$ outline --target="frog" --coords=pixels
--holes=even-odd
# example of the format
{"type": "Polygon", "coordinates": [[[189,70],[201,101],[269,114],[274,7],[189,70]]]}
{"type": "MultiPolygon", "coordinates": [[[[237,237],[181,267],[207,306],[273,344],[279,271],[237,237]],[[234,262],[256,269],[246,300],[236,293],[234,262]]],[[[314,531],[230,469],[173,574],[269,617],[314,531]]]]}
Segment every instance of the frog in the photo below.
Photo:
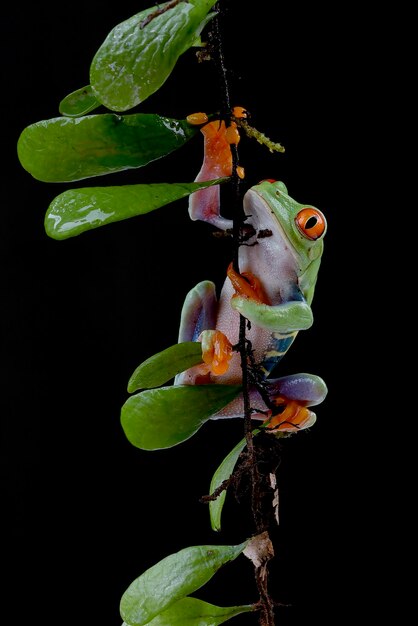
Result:
{"type": "MultiPolygon", "coordinates": [[[[250,343],[253,362],[256,366],[267,394],[260,394],[260,386],[250,385],[249,394],[253,419],[262,420],[272,430],[289,433],[312,426],[316,420],[316,414],[309,408],[322,402],[327,394],[327,385],[321,377],[307,373],[293,374],[275,378],[276,367],[292,345],[299,331],[309,329],[313,323],[312,303],[324,246],[327,223],[324,214],[314,206],[299,203],[290,196],[284,182],[273,179],[265,179],[249,188],[243,197],[245,239],[238,248],[238,271],[231,262],[227,269],[225,281],[218,297],[215,282],[208,280],[201,281],[187,293],[181,312],[178,342],[201,341],[203,353],[210,356],[202,363],[175,376],[174,385],[209,384],[236,384],[242,382],[241,358],[238,349],[241,315],[247,320],[246,337],[250,343]]],[[[231,232],[231,221],[220,216],[220,203],[211,188],[207,197],[201,191],[197,200],[190,198],[189,212],[191,219],[205,221],[223,231],[231,232]]],[[[211,419],[244,417],[243,399],[241,394],[228,405],[212,415],[211,419]]]]}

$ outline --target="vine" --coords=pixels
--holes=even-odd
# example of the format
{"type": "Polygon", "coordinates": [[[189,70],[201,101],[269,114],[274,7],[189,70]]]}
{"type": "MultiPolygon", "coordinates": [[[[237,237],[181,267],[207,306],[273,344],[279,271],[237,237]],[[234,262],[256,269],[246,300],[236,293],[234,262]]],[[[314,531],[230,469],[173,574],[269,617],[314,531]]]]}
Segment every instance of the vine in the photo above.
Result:
{"type": "Polygon", "coordinates": [[[260,626],[274,626],[277,601],[269,592],[269,564],[275,553],[269,532],[272,523],[278,524],[278,495],[276,478],[281,440],[314,424],[316,416],[309,407],[321,402],[328,393],[324,381],[308,373],[275,378],[276,367],[299,331],[312,325],[311,304],[322,253],[326,222],[321,211],[291,199],[283,182],[267,179],[243,191],[246,174],[239,161],[238,146],[242,135],[255,140],[273,152],[283,152],[285,148],[249,124],[249,111],[232,104],[220,24],[221,3],[214,0],[173,0],[144,10],[114,27],[91,60],[89,84],[68,95],[59,104],[60,117],[34,123],[23,130],[17,144],[20,163],[34,178],[46,182],[72,182],[140,167],[182,148],[200,133],[204,139],[204,156],[201,170],[193,182],[155,183],[70,189],[54,197],[45,214],[45,231],[52,239],[63,240],[111,223],[141,215],[188,197],[190,219],[206,221],[220,235],[232,236],[232,258],[219,298],[215,284],[204,280],[188,293],[182,312],[178,342],[140,363],[126,384],[129,397],[121,409],[121,425],[129,442],[141,450],[156,450],[177,446],[194,435],[210,419],[243,418],[242,438],[214,472],[209,492],[200,499],[208,505],[212,530],[219,532],[226,493],[246,480],[250,486],[254,534],[233,545],[202,545],[187,547],[161,560],[134,580],[121,597],[120,612],[125,626],[215,626],[243,613],[255,612],[260,626]],[[137,112],[124,115],[163,87],[181,55],[197,45],[200,62],[215,62],[220,79],[219,98],[223,103],[215,113],[186,113],[183,120],[162,115],[137,112]],[[258,602],[237,606],[220,607],[203,601],[192,595],[214,576],[218,569],[242,555],[253,561],[258,602]],[[221,189],[228,185],[232,193],[232,221],[221,216],[221,189]],[[201,43],[202,31],[211,45],[201,43]],[[106,112],[91,114],[99,108],[106,112]]]}

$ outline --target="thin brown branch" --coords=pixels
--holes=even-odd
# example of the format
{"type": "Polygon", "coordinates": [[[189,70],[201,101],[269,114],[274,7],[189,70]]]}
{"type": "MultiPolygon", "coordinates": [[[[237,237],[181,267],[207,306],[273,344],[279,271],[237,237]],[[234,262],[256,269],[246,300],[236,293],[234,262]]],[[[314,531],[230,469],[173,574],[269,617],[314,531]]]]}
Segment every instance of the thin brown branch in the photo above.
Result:
{"type": "Polygon", "coordinates": [[[257,533],[261,532],[264,528],[263,513],[261,504],[260,489],[261,478],[258,469],[256,454],[253,437],[252,418],[252,411],[249,398],[249,370],[248,366],[249,350],[250,345],[246,338],[246,332],[247,320],[240,315],[239,349],[241,360],[243,393],[244,413],[244,430],[246,439],[248,454],[250,461],[251,485],[251,504],[252,512],[257,533]]]}
{"type": "MultiPolygon", "coordinates": [[[[181,0],[173,0],[165,5],[156,9],[152,12],[145,18],[140,23],[139,27],[142,29],[149,23],[158,16],[164,13],[178,4],[181,0]]],[[[184,0],[182,1],[188,1],[184,0]]]]}
{"type": "Polygon", "coordinates": [[[274,549],[267,530],[252,538],[244,551],[244,555],[252,561],[255,569],[255,578],[260,597],[257,608],[260,612],[260,617],[259,622],[260,626],[274,626],[274,603],[270,597],[268,591],[268,566],[269,562],[274,556],[274,549]]]}
{"type": "MultiPolygon", "coordinates": [[[[250,323],[240,314],[238,349],[241,363],[244,412],[244,429],[247,447],[246,461],[245,465],[249,470],[251,489],[251,509],[257,534],[264,532],[267,534],[267,540],[271,544],[267,531],[269,518],[271,514],[271,506],[266,510],[264,498],[266,489],[266,476],[260,474],[257,456],[257,450],[253,439],[252,410],[249,397],[250,385],[255,383],[268,407],[272,409],[270,400],[263,384],[263,379],[260,371],[255,364],[251,344],[247,339],[247,327],[250,323]]],[[[239,248],[245,243],[244,230],[245,217],[240,190],[240,179],[237,172],[237,168],[239,164],[238,149],[236,144],[231,144],[232,160],[232,170],[231,183],[232,187],[233,243],[233,267],[239,274],[239,248]]],[[[274,609],[274,604],[268,592],[268,562],[274,553],[272,549],[270,554],[259,564],[255,564],[255,579],[259,595],[259,626],[275,626],[274,609]]],[[[224,111],[232,115],[232,110],[219,20],[221,13],[220,10],[213,22],[213,34],[217,44],[215,57],[220,75],[222,86],[224,111]]],[[[229,481],[224,481],[218,488],[220,494],[229,485],[229,481]]],[[[216,490],[209,498],[215,497],[216,490]]]]}
{"type": "Polygon", "coordinates": [[[259,622],[260,626],[275,626],[274,603],[271,598],[268,591],[268,564],[266,563],[255,570],[255,578],[260,598],[259,605],[260,615],[259,622]]]}
{"type": "Polygon", "coordinates": [[[204,503],[216,500],[222,492],[226,490],[232,484],[230,483],[235,483],[235,476],[236,478],[235,471],[230,477],[226,479],[211,493],[207,495],[201,496],[200,502],[204,503]]]}

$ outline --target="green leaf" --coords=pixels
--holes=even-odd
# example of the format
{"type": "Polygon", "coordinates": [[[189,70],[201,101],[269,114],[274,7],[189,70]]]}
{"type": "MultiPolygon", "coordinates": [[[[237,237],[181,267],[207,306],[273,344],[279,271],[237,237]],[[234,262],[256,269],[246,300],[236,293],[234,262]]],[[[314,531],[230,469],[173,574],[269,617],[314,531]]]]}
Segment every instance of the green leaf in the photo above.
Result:
{"type": "Polygon", "coordinates": [[[59,104],[59,111],[62,115],[72,117],[78,117],[89,113],[100,106],[102,105],[94,96],[91,86],[87,85],[67,95],[59,104]]]}
{"type": "Polygon", "coordinates": [[[224,182],[229,178],[225,178],[201,183],[164,183],[101,187],[90,187],[64,191],[53,200],[47,210],[45,217],[45,231],[51,238],[61,240],[79,235],[84,232],[95,228],[150,212],[189,195],[199,189],[224,182]]]}
{"type": "Polygon", "coordinates": [[[200,342],[194,342],[190,341],[176,344],[152,356],[138,366],[132,375],[128,383],[128,392],[132,393],[140,389],[159,387],[173,378],[179,373],[202,362],[202,347],[200,342]]]}
{"type": "Polygon", "coordinates": [[[167,609],[175,602],[189,595],[209,581],[219,568],[226,563],[235,559],[245,548],[248,541],[238,545],[232,546],[207,545],[188,547],[168,556],[147,570],[130,584],[122,596],[120,604],[120,611],[122,619],[131,626],[142,626],[167,609]]]}
{"type": "Polygon", "coordinates": [[[95,96],[108,108],[115,111],[125,111],[139,104],[159,89],[171,73],[179,57],[197,41],[200,33],[207,22],[215,13],[207,15],[217,0],[193,0],[189,2],[181,2],[170,8],[168,3],[142,11],[116,26],[109,34],[93,58],[90,69],[90,80],[95,96]]]}
{"type": "Polygon", "coordinates": [[[246,612],[250,612],[255,610],[254,605],[246,605],[226,607],[219,607],[192,597],[185,597],[172,604],[169,608],[152,619],[146,626],[218,626],[224,623],[233,617],[246,612]]]}
{"type": "MultiPolygon", "coordinates": [[[[246,445],[246,438],[243,438],[231,451],[223,460],[215,472],[211,480],[209,493],[211,494],[226,480],[231,476],[234,470],[235,466],[240,454],[246,445]]],[[[215,500],[209,501],[209,507],[211,526],[214,531],[220,531],[221,527],[221,515],[226,496],[227,490],[223,490],[215,500]]],[[[254,429],[252,433],[253,437],[259,433],[261,429],[254,429]]]]}
{"type": "MultiPolygon", "coordinates": [[[[230,477],[233,471],[240,454],[246,445],[246,440],[244,437],[224,459],[215,472],[211,480],[209,493],[212,494],[222,483],[222,482],[230,477]]],[[[221,527],[221,514],[226,496],[226,490],[223,490],[215,500],[209,502],[209,509],[211,526],[214,531],[220,531],[221,527]]]]}
{"type": "Polygon", "coordinates": [[[77,118],[67,117],[59,117],[41,121],[28,126],[22,131],[17,144],[18,156],[22,166],[35,178],[44,182],[69,182],[143,166],[154,160],[158,159],[183,146],[197,131],[196,127],[189,125],[186,120],[178,120],[159,116],[155,114],[137,114],[122,116],[114,114],[97,114],[77,118]]]}
{"type": "Polygon", "coordinates": [[[188,439],[216,412],[225,406],[237,396],[242,388],[237,385],[178,385],[147,390],[130,397],[123,406],[121,412],[121,423],[127,439],[136,447],[147,450],[153,450],[172,447],[188,439]]]}

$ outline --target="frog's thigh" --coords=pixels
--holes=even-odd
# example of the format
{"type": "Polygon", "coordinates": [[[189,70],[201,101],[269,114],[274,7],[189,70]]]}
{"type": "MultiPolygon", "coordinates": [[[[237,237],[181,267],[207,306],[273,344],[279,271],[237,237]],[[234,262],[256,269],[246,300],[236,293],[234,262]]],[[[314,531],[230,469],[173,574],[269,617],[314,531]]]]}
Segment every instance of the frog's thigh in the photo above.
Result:
{"type": "Polygon", "coordinates": [[[217,301],[215,284],[211,281],[202,281],[189,291],[186,297],[182,308],[179,331],[178,342],[195,341],[203,330],[215,329],[217,310],[217,301]]]}
{"type": "Polygon", "coordinates": [[[323,379],[316,375],[305,373],[300,373],[286,376],[276,379],[267,380],[269,397],[273,397],[277,395],[282,395],[289,399],[298,401],[306,406],[311,406],[319,404],[324,400],[327,394],[327,387],[323,379]]]}

